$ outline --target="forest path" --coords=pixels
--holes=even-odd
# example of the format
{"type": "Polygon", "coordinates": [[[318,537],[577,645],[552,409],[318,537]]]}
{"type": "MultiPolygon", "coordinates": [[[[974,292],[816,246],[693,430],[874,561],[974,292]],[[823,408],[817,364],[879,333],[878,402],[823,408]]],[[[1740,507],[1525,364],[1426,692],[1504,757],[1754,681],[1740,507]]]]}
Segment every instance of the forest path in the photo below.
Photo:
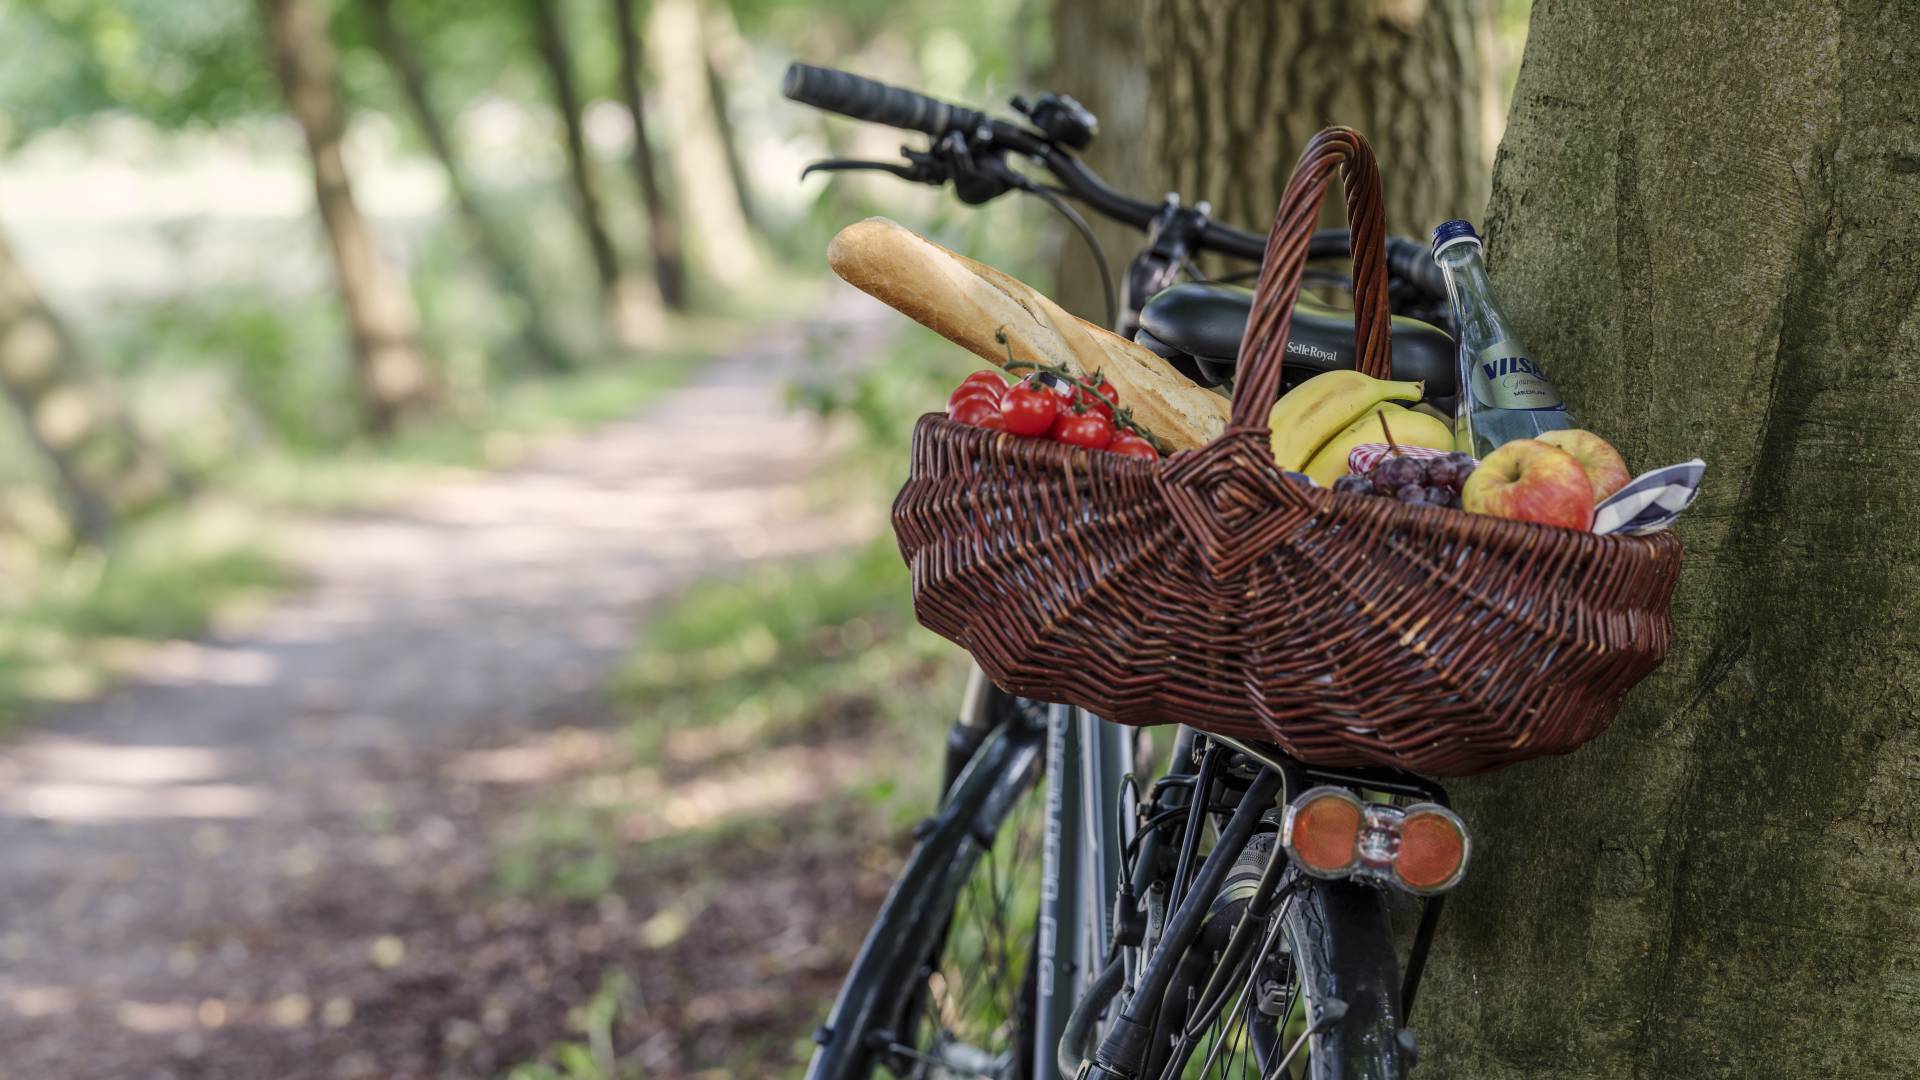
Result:
{"type": "Polygon", "coordinates": [[[650,611],[693,579],[752,562],[831,548],[873,525],[809,506],[801,484],[827,453],[820,423],[786,408],[781,387],[812,349],[871,350],[887,333],[884,308],[839,293],[811,322],[769,327],[630,420],[541,447],[524,466],[431,489],[390,510],[295,525],[296,549],[310,586],[231,632],[159,650],[141,672],[99,702],[58,709],[0,752],[0,1077],[75,1078],[489,1075],[564,1033],[565,1010],[591,994],[581,954],[620,963],[619,909],[557,912],[493,894],[487,825],[557,768],[555,750],[524,750],[530,736],[604,725],[614,716],[604,688],[650,611]]]}

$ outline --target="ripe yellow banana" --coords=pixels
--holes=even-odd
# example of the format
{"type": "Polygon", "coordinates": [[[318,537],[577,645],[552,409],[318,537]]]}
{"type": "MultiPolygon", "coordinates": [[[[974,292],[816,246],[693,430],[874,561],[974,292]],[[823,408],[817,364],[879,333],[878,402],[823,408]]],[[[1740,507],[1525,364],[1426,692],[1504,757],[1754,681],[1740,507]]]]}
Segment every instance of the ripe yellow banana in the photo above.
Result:
{"type": "Polygon", "coordinates": [[[1387,441],[1379,416],[1385,412],[1394,445],[1418,446],[1442,450],[1453,449],[1453,435],[1449,426],[1420,411],[1410,410],[1389,402],[1375,407],[1335,436],[1319,450],[1301,471],[1322,486],[1331,486],[1336,479],[1347,474],[1349,455],[1354,448],[1365,443],[1382,443],[1387,441]]]}
{"type": "Polygon", "coordinates": [[[1351,369],[1321,373],[1295,387],[1277,401],[1268,415],[1276,461],[1283,469],[1300,471],[1329,440],[1386,400],[1418,401],[1424,394],[1423,382],[1378,380],[1351,369]]]}

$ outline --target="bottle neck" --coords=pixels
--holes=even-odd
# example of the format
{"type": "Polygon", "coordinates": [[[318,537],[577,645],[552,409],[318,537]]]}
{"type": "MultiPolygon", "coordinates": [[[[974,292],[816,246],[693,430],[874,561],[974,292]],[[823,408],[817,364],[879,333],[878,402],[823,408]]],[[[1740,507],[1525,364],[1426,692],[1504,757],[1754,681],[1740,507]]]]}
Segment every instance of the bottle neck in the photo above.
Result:
{"type": "Polygon", "coordinates": [[[1484,339],[1475,343],[1482,346],[1492,340],[1511,339],[1514,335],[1498,308],[1480,245],[1476,243],[1457,243],[1443,250],[1437,258],[1447,285],[1452,312],[1464,331],[1471,324],[1473,337],[1484,339]]]}

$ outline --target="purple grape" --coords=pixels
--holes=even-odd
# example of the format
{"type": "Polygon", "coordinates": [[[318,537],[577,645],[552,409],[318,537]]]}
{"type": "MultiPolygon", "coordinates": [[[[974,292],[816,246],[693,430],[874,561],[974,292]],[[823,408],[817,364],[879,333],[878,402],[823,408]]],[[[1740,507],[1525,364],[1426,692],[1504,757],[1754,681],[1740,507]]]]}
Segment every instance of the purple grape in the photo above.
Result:
{"type": "Polygon", "coordinates": [[[1450,456],[1427,460],[1425,464],[1426,482],[1429,486],[1452,487],[1459,483],[1458,468],[1450,456]]]}
{"type": "Polygon", "coordinates": [[[1435,506],[1450,507],[1456,507],[1460,504],[1458,495],[1451,487],[1431,485],[1426,488],[1425,498],[1427,502],[1435,506]]]}
{"type": "Polygon", "coordinates": [[[1395,495],[1398,501],[1405,503],[1424,503],[1427,499],[1427,488],[1422,484],[1416,482],[1407,484],[1398,488],[1395,495]]]}
{"type": "Polygon", "coordinates": [[[1377,463],[1373,471],[1373,479],[1375,490],[1382,494],[1397,492],[1406,485],[1424,483],[1425,476],[1422,463],[1409,457],[1394,456],[1377,463]]]}
{"type": "Polygon", "coordinates": [[[1332,486],[1332,490],[1339,493],[1354,494],[1371,494],[1373,490],[1373,483],[1367,477],[1357,474],[1348,474],[1337,479],[1332,486]]]}
{"type": "Polygon", "coordinates": [[[1452,452],[1444,459],[1453,465],[1455,473],[1455,479],[1452,485],[1456,491],[1462,486],[1478,465],[1470,454],[1459,452],[1452,452]]]}

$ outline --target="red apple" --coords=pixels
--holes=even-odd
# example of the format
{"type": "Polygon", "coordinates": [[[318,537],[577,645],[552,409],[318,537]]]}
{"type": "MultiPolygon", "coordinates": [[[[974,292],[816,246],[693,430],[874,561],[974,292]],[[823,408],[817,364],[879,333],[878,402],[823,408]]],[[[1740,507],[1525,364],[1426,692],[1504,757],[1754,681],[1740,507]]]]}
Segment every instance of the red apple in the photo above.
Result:
{"type": "Polygon", "coordinates": [[[1593,486],[1580,462],[1565,451],[1537,440],[1523,439],[1504,444],[1487,456],[1470,476],[1460,492],[1464,511],[1585,531],[1591,528],[1594,512],[1593,486]]]}
{"type": "Polygon", "coordinates": [[[1569,429],[1549,431],[1536,436],[1536,440],[1557,447],[1572,455],[1584,468],[1593,487],[1596,502],[1604,500],[1625,486],[1632,479],[1624,459],[1614,447],[1598,435],[1586,430],[1569,429]]]}

